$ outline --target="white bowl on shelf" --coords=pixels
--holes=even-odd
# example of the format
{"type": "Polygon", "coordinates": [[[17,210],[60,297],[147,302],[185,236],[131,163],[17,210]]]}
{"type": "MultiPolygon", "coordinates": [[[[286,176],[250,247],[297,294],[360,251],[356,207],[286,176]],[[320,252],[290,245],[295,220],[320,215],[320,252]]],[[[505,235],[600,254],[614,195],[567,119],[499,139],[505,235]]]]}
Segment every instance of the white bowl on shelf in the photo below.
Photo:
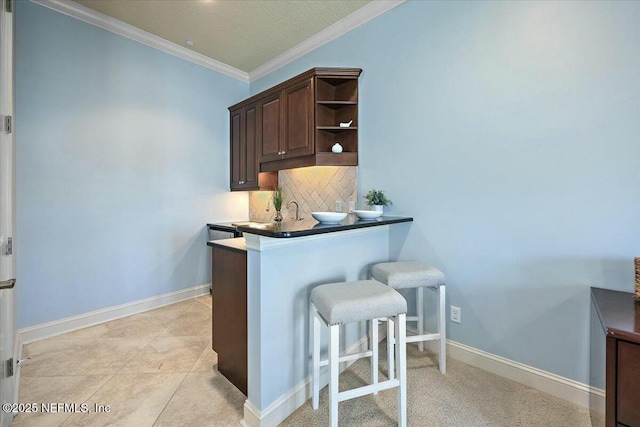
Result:
{"type": "Polygon", "coordinates": [[[383,213],[382,211],[364,210],[354,210],[353,212],[357,215],[359,219],[366,220],[370,220],[375,219],[381,216],[383,213]]]}
{"type": "Polygon", "coordinates": [[[311,214],[313,218],[322,223],[329,224],[335,224],[339,223],[347,217],[347,213],[337,212],[312,212],[311,214]]]}

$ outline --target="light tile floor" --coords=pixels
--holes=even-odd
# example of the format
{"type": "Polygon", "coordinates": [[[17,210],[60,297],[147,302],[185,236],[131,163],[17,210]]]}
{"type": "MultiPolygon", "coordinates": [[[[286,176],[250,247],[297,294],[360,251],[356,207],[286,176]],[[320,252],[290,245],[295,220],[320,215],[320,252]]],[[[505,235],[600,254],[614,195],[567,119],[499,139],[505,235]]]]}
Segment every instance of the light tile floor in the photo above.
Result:
{"type": "Polygon", "coordinates": [[[61,426],[238,426],[242,416],[242,406],[246,397],[216,371],[217,357],[211,348],[211,296],[197,298],[25,345],[22,358],[31,357],[22,364],[19,402],[78,404],[77,412],[61,410],[57,413],[20,413],[14,420],[14,426],[52,427],[61,426]],[[95,405],[109,405],[110,412],[94,412],[95,405]],[[82,413],[79,406],[86,403],[90,413],[82,413]]]}

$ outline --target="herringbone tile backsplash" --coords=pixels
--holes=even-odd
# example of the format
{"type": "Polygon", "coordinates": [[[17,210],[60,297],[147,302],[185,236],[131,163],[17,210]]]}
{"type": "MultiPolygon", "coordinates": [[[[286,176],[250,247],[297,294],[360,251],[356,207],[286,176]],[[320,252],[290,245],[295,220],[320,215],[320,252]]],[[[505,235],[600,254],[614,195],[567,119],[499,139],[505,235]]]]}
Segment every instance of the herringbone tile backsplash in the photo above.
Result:
{"type": "MultiPolygon", "coordinates": [[[[294,199],[299,204],[301,217],[310,219],[312,211],[334,211],[337,200],[343,201],[343,212],[347,212],[349,200],[357,202],[357,167],[317,166],[305,168],[285,170],[279,172],[279,184],[284,190],[284,199],[282,214],[286,220],[295,214],[295,206],[292,205],[290,211],[285,206],[294,199]]],[[[258,222],[271,222],[275,214],[275,210],[271,202],[271,193],[267,191],[250,192],[249,203],[249,219],[258,222]],[[264,210],[269,203],[270,211],[264,210]]]]}

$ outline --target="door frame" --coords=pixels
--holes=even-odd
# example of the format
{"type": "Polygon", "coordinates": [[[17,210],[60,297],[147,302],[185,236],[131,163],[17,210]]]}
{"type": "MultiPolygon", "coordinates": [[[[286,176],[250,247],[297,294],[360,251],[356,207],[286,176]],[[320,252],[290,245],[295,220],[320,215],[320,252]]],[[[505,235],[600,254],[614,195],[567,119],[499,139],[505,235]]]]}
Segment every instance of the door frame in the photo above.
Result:
{"type": "MultiPolygon", "coordinates": [[[[14,168],[15,164],[13,126],[14,107],[13,56],[13,13],[11,9],[15,6],[14,0],[2,0],[0,12],[0,114],[2,121],[0,132],[0,280],[7,280],[15,277],[15,248],[13,244],[11,254],[8,250],[8,237],[15,241],[14,226],[15,209],[14,202],[15,181],[14,168]],[[7,116],[11,117],[11,127],[7,129],[4,122],[7,116]]],[[[16,322],[15,297],[16,289],[1,289],[0,307],[2,324],[2,332],[0,336],[0,360],[1,366],[0,389],[3,402],[16,403],[18,394],[17,369],[16,322]],[[7,360],[13,358],[13,375],[7,378],[7,360]]],[[[10,426],[14,414],[1,411],[0,416],[0,426],[10,426]]]]}

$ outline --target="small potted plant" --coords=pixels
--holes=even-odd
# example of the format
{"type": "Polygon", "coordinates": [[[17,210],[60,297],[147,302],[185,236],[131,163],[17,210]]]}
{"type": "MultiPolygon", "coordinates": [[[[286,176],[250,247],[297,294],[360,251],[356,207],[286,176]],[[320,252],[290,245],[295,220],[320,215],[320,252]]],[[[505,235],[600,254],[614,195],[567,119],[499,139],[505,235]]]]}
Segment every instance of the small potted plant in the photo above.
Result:
{"type": "Polygon", "coordinates": [[[384,207],[392,204],[392,201],[386,197],[383,190],[379,190],[371,189],[367,194],[363,196],[366,200],[367,205],[372,207],[372,210],[377,211],[383,211],[384,207]]]}
{"type": "Polygon", "coordinates": [[[276,211],[275,218],[274,216],[274,221],[281,222],[283,219],[281,212],[281,210],[284,198],[283,189],[280,187],[276,187],[272,192],[271,196],[274,207],[276,211]]]}

